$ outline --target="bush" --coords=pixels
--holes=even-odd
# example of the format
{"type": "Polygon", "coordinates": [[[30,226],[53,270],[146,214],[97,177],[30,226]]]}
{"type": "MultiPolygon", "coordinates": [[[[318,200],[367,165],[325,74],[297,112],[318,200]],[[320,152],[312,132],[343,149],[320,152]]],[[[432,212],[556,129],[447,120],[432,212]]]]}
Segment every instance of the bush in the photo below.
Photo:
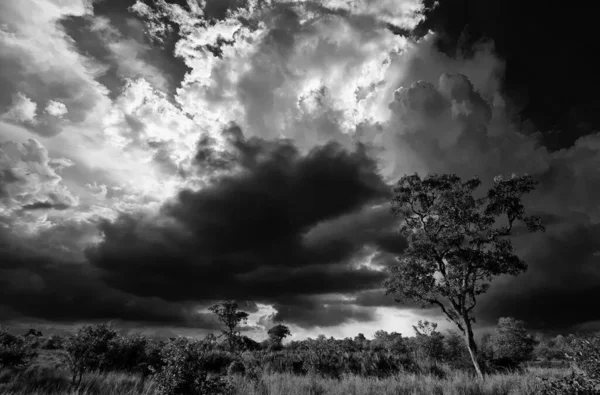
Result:
{"type": "Polygon", "coordinates": [[[19,369],[27,367],[35,357],[37,354],[25,340],[21,337],[10,334],[6,329],[0,327],[0,369],[4,368],[19,369]]]}
{"type": "Polygon", "coordinates": [[[41,348],[47,350],[54,350],[63,349],[64,347],[64,339],[59,335],[51,335],[51,336],[45,339],[41,342],[41,348]]]}
{"type": "Polygon", "coordinates": [[[536,343],[533,337],[527,331],[523,322],[510,317],[504,317],[499,319],[498,324],[496,329],[489,339],[489,345],[491,353],[491,366],[497,370],[500,369],[510,370],[518,368],[525,361],[531,360],[536,343]]]}
{"type": "Polygon", "coordinates": [[[227,370],[227,374],[230,376],[239,375],[243,375],[245,372],[245,367],[242,361],[234,361],[228,366],[227,370]]]}
{"type": "Polygon", "coordinates": [[[545,380],[544,385],[540,393],[543,395],[595,395],[600,394],[600,337],[596,337],[573,339],[569,345],[569,351],[566,356],[574,362],[581,371],[579,372],[574,371],[568,376],[558,380],[549,381],[545,380]]]}
{"type": "Polygon", "coordinates": [[[163,350],[163,361],[164,365],[156,377],[160,395],[215,395],[228,394],[231,390],[229,383],[220,375],[211,376],[208,368],[209,356],[214,346],[214,337],[210,337],[204,340],[191,342],[183,338],[179,338],[167,344],[163,350]]]}
{"type": "Polygon", "coordinates": [[[84,372],[96,370],[108,370],[111,363],[111,351],[114,350],[113,343],[117,337],[117,332],[110,325],[104,324],[98,325],[87,325],[79,328],[75,334],[68,336],[65,342],[65,349],[67,352],[72,375],[72,384],[80,385],[84,372]]]}

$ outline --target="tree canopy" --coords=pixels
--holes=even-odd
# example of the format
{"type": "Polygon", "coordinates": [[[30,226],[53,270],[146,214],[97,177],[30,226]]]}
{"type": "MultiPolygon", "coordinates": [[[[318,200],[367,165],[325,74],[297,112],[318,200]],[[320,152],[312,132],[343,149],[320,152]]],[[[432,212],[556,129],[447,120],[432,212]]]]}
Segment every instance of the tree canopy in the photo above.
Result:
{"type": "Polygon", "coordinates": [[[516,227],[523,223],[528,232],[545,231],[540,217],[527,215],[522,200],[523,195],[534,190],[537,183],[531,176],[494,177],[492,186],[484,196],[476,197],[475,193],[482,183],[478,178],[463,180],[455,174],[431,174],[423,178],[416,174],[403,176],[395,187],[391,201],[393,214],[404,220],[399,232],[408,240],[408,247],[399,259],[398,265],[392,267],[390,275],[384,284],[388,294],[394,295],[397,301],[416,301],[424,307],[438,306],[449,320],[454,323],[466,337],[476,370],[482,376],[481,370],[476,360],[477,351],[472,332],[472,324],[475,320],[473,312],[477,302],[477,297],[487,291],[493,278],[500,275],[517,275],[525,271],[528,265],[514,253],[510,236],[516,227]]]}

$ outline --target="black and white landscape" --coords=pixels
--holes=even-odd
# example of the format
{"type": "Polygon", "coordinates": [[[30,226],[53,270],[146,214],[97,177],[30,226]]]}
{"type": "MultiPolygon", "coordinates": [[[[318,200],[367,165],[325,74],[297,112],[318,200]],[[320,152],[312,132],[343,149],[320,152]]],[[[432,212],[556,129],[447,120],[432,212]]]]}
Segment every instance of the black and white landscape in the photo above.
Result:
{"type": "MultiPolygon", "coordinates": [[[[527,361],[540,359],[540,344],[560,336],[600,331],[600,151],[599,46],[594,12],[559,1],[469,0],[6,0],[0,1],[0,317],[7,346],[32,340],[19,337],[31,328],[66,339],[79,328],[141,334],[162,341],[181,336],[199,339],[222,332],[223,318],[209,309],[220,302],[248,313],[214,346],[237,356],[232,336],[254,341],[260,352],[284,352],[286,345],[312,338],[355,339],[362,346],[395,332],[411,338],[419,321],[428,322],[415,339],[450,330],[457,332],[469,373],[484,375],[491,365],[472,366],[474,351],[484,354],[481,338],[503,326],[533,338],[527,361]],[[268,331],[280,325],[290,330],[274,347],[268,331]],[[440,197],[433,206],[422,199],[424,195],[440,197]]],[[[0,347],[0,368],[11,365],[3,359],[0,347]]]]}

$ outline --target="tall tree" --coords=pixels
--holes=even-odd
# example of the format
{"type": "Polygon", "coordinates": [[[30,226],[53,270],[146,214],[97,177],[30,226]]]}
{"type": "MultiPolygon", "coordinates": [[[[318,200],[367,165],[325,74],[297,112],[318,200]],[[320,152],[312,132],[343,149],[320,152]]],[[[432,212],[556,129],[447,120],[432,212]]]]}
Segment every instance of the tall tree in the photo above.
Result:
{"type": "Polygon", "coordinates": [[[221,330],[223,336],[226,338],[230,351],[235,353],[241,347],[238,347],[243,341],[237,328],[241,323],[247,321],[248,315],[246,312],[239,310],[238,305],[235,301],[226,300],[214,305],[209,308],[218,318],[225,327],[221,330]]]}
{"type": "Polygon", "coordinates": [[[493,278],[500,275],[517,275],[525,271],[527,266],[514,252],[510,237],[517,221],[523,222],[529,231],[545,230],[539,217],[526,215],[522,199],[523,195],[534,190],[537,183],[528,175],[505,178],[501,176],[495,177],[493,184],[485,196],[475,198],[474,193],[482,183],[477,177],[465,181],[453,174],[431,174],[422,179],[417,174],[403,176],[394,188],[394,194],[391,200],[393,214],[404,219],[400,232],[408,241],[408,247],[399,259],[398,265],[392,267],[384,284],[387,294],[392,294],[398,302],[417,301],[424,307],[438,306],[448,319],[455,324],[463,335],[476,372],[483,379],[483,373],[478,360],[477,346],[474,339],[472,325],[475,321],[473,312],[478,296],[486,292],[493,278]]]}

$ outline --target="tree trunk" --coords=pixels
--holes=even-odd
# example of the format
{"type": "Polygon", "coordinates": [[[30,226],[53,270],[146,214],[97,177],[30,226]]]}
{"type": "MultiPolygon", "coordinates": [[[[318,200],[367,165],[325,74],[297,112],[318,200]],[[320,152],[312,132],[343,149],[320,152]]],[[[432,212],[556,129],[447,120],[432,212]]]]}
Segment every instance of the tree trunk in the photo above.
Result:
{"type": "Polygon", "coordinates": [[[468,317],[464,320],[465,328],[465,339],[468,350],[473,364],[477,374],[481,380],[484,378],[482,370],[478,360],[478,352],[476,343],[474,339],[473,333],[470,320],[469,321],[468,317]]]}

